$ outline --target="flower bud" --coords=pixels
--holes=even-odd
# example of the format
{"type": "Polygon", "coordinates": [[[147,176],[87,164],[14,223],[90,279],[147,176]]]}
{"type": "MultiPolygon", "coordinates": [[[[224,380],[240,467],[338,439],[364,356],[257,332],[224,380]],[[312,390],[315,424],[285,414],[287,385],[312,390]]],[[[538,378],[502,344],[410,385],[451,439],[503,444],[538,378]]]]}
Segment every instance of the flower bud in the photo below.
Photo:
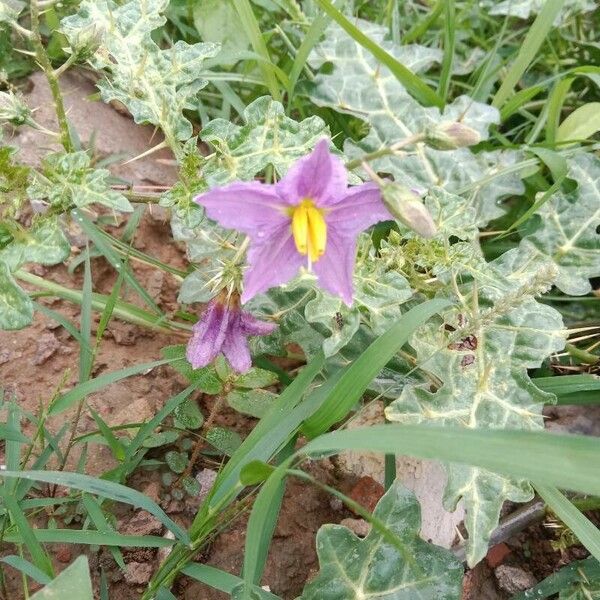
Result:
{"type": "Polygon", "coordinates": [[[77,55],[80,60],[85,60],[91,57],[99,47],[102,41],[103,35],[101,28],[94,24],[90,24],[81,28],[66,32],[66,33],[72,53],[77,55]]]}
{"type": "Polygon", "coordinates": [[[7,122],[17,126],[22,125],[30,120],[32,113],[30,109],[21,97],[9,91],[10,92],[0,92],[0,123],[7,122]]]}
{"type": "Polygon", "coordinates": [[[436,235],[437,228],[428,210],[423,203],[418,195],[409,189],[401,185],[394,183],[389,183],[382,186],[381,190],[384,204],[393,216],[420,235],[426,238],[430,238],[436,235]]]}
{"type": "Polygon", "coordinates": [[[481,137],[477,131],[470,127],[458,121],[452,122],[443,122],[429,129],[425,133],[424,142],[431,147],[440,150],[453,150],[458,148],[471,146],[481,142],[481,137]]]}

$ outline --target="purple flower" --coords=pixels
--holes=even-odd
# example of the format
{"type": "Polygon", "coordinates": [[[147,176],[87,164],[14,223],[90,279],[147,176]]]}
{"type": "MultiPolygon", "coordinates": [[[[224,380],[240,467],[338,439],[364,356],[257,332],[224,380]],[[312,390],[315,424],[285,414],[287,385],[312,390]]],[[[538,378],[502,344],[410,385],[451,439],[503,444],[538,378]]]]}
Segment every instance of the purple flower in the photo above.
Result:
{"type": "Polygon", "coordinates": [[[203,367],[210,364],[221,351],[236,372],[244,372],[251,368],[251,358],[247,340],[247,336],[258,336],[267,335],[275,329],[276,325],[260,321],[248,312],[242,310],[239,303],[239,296],[235,295],[228,297],[225,292],[211,301],[200,319],[193,327],[193,337],[188,343],[186,355],[193,368],[203,367]]]}
{"type": "Polygon", "coordinates": [[[365,183],[350,189],[347,184],[347,173],[341,160],[329,152],[327,139],[322,139],[312,153],[296,162],[281,181],[273,185],[257,182],[237,182],[210,190],[195,199],[204,207],[208,216],[226,228],[236,229],[247,234],[250,238],[242,299],[244,303],[256,295],[294,278],[303,264],[315,272],[321,286],[332,294],[340,296],[347,305],[351,305],[353,292],[352,275],[356,252],[356,237],[362,231],[377,222],[394,219],[383,205],[379,188],[375,183],[365,183]]]}

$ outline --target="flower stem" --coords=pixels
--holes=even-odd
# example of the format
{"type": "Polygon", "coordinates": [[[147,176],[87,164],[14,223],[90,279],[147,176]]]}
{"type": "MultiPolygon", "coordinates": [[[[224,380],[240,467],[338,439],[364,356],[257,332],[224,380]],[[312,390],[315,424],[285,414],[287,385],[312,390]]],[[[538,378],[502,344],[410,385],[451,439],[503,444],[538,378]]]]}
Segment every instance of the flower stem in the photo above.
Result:
{"type": "Polygon", "coordinates": [[[349,170],[353,170],[360,167],[365,163],[390,155],[393,155],[405,147],[416,144],[424,139],[425,135],[422,133],[418,133],[408,137],[401,141],[373,152],[365,154],[359,158],[347,162],[345,166],[349,170]]]}
{"type": "Polygon", "coordinates": [[[36,58],[42,69],[46,77],[53,99],[54,105],[61,134],[61,142],[64,148],[68,152],[73,152],[75,149],[67,121],[65,108],[56,73],[53,68],[45,48],[43,44],[40,32],[40,18],[38,0],[31,0],[30,5],[30,10],[32,33],[31,37],[35,52],[36,58]]]}

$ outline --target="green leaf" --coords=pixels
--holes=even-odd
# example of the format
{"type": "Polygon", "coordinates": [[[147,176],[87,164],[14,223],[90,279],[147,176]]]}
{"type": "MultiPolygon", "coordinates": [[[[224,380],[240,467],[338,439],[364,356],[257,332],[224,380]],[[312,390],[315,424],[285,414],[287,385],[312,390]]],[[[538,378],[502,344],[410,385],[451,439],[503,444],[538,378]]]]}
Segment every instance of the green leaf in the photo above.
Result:
{"type": "Polygon", "coordinates": [[[600,237],[597,232],[600,221],[600,159],[590,154],[580,153],[568,160],[568,177],[576,181],[578,185],[577,189],[570,193],[559,191],[545,203],[538,211],[540,218],[536,227],[524,237],[521,246],[534,251],[550,259],[558,269],[558,274],[555,284],[565,293],[571,295],[584,295],[592,289],[588,279],[600,275],[600,237]]]}
{"type": "Polygon", "coordinates": [[[244,466],[240,473],[240,482],[245,486],[255,485],[267,480],[273,472],[275,468],[268,464],[258,460],[249,463],[244,466]]]}
{"type": "Polygon", "coordinates": [[[56,598],[77,598],[77,600],[92,600],[94,598],[89,570],[88,561],[86,556],[78,556],[76,560],[40,591],[31,596],[31,600],[52,600],[56,598]]]}
{"type": "MultiPolygon", "coordinates": [[[[310,91],[310,98],[316,105],[330,107],[337,111],[351,115],[365,122],[369,128],[369,133],[357,143],[347,140],[344,147],[346,155],[351,159],[359,159],[363,154],[382,150],[444,122],[460,120],[463,124],[475,130],[483,139],[487,139],[489,126],[499,122],[499,114],[496,109],[474,101],[466,96],[460,96],[442,112],[437,107],[425,108],[409,95],[406,89],[389,71],[337,26],[332,24],[327,30],[325,39],[311,54],[311,65],[316,68],[332,64],[332,70],[319,72],[310,91]]],[[[420,143],[401,156],[384,157],[371,162],[376,172],[392,174],[396,182],[420,193],[437,186],[454,193],[515,162],[517,154],[513,152],[484,152],[474,155],[469,148],[442,151],[427,147],[420,143]]],[[[518,176],[508,173],[494,179],[493,185],[485,184],[478,186],[467,198],[468,205],[476,211],[476,225],[483,225],[502,214],[498,201],[508,195],[523,193],[523,186],[518,176]]],[[[441,59],[440,51],[416,45],[399,46],[386,40],[388,28],[359,20],[362,32],[383,47],[400,62],[416,73],[422,72],[441,59]]]]}
{"type": "Polygon", "coordinates": [[[179,140],[186,140],[192,136],[192,125],[183,115],[184,109],[194,108],[193,98],[208,82],[198,77],[205,59],[215,56],[220,48],[216,45],[209,43],[188,44],[180,40],[170,47],[162,50],[152,39],[151,32],[164,24],[166,20],[162,15],[168,5],[168,0],[131,0],[121,6],[110,0],[85,0],[80,4],[78,13],[62,20],[61,29],[72,44],[80,33],[92,27],[98,33],[100,45],[91,57],[90,62],[94,68],[105,72],[108,78],[98,84],[102,99],[106,102],[117,100],[124,104],[132,115],[136,123],[150,123],[162,128],[169,143],[179,140]]]}
{"type": "Polygon", "coordinates": [[[278,377],[276,373],[263,369],[253,367],[248,371],[237,376],[234,383],[236,388],[244,388],[248,389],[263,388],[276,384],[278,381],[278,377]]]}
{"type": "Polygon", "coordinates": [[[21,267],[24,263],[33,262],[49,266],[57,264],[67,259],[70,253],[70,245],[60,227],[58,218],[45,218],[38,221],[27,231],[19,232],[22,234],[0,251],[0,261],[4,261],[13,272],[21,267]]]}
{"type": "Polygon", "coordinates": [[[262,418],[273,404],[278,395],[270,391],[259,389],[251,389],[249,390],[234,390],[227,395],[227,402],[235,411],[257,418],[262,418]]]}
{"type": "Polygon", "coordinates": [[[165,359],[172,361],[171,366],[180,373],[192,384],[199,390],[211,395],[219,394],[222,390],[222,384],[212,366],[194,369],[185,357],[186,355],[186,345],[175,345],[165,347],[161,349],[161,356],[165,359]]]}
{"type": "Polygon", "coordinates": [[[170,451],[165,454],[165,460],[170,469],[174,472],[180,474],[184,472],[188,464],[189,460],[187,453],[174,451],[170,451]]]}
{"type": "Polygon", "coordinates": [[[407,67],[404,63],[400,61],[381,44],[371,36],[364,33],[364,29],[356,26],[349,20],[327,0],[316,0],[320,7],[350,36],[362,47],[372,54],[377,60],[383,64],[393,73],[395,77],[408,91],[413,96],[421,103],[427,106],[431,105],[440,107],[444,105],[444,100],[407,67]]]}
{"type": "Polygon", "coordinates": [[[110,172],[106,169],[96,169],[91,166],[91,159],[88,153],[83,150],[71,153],[60,152],[46,155],[43,160],[41,171],[34,174],[33,180],[28,189],[28,193],[31,198],[45,199],[58,209],[65,210],[75,207],[83,207],[96,203],[123,212],[132,212],[133,208],[127,199],[120,193],[111,189],[109,184],[110,172]]]}
{"type": "Polygon", "coordinates": [[[205,0],[193,5],[193,18],[194,24],[203,41],[219,44],[224,54],[234,56],[236,52],[246,51],[250,43],[245,30],[241,23],[231,0],[205,0]]]}
{"type": "MultiPolygon", "coordinates": [[[[35,537],[42,543],[79,544],[97,546],[110,546],[140,548],[155,548],[168,547],[174,545],[175,541],[167,538],[156,536],[146,536],[122,535],[117,533],[88,530],[60,529],[39,529],[34,530],[35,537]]],[[[3,538],[6,543],[23,544],[23,538],[19,534],[11,533],[6,533],[3,538]]]]}
{"type": "Polygon", "coordinates": [[[177,538],[185,543],[190,542],[187,533],[167,516],[161,508],[148,497],[137,491],[120,484],[77,473],[72,473],[56,471],[1,471],[0,478],[14,478],[45,482],[65,486],[142,508],[150,513],[174,533],[177,538]]]}
{"type": "Polygon", "coordinates": [[[152,433],[147,436],[143,441],[141,445],[145,448],[154,448],[163,446],[171,444],[179,438],[180,434],[178,431],[162,431],[160,432],[152,433]]]}
{"type": "Polygon", "coordinates": [[[242,443],[242,440],[239,434],[232,430],[220,427],[213,427],[206,433],[206,440],[216,449],[227,456],[232,456],[242,443]]]}
{"type": "Polygon", "coordinates": [[[4,262],[0,261],[0,329],[11,330],[21,329],[27,326],[32,322],[33,316],[33,305],[31,300],[27,294],[18,286],[12,276],[8,267],[4,262]]]}
{"type": "Polygon", "coordinates": [[[361,600],[365,598],[382,599],[429,598],[439,600],[458,600],[461,596],[463,567],[451,552],[424,541],[418,536],[421,524],[420,507],[413,493],[396,482],[379,501],[373,513],[402,543],[402,552],[388,541],[374,527],[363,541],[345,527],[338,525],[323,525],[317,533],[317,550],[321,572],[306,586],[301,597],[302,600],[361,600]]]}
{"type": "Polygon", "coordinates": [[[200,428],[204,422],[204,417],[199,408],[197,402],[193,399],[187,399],[177,407],[173,412],[174,417],[176,420],[176,426],[191,430],[195,430],[200,428]]]}
{"type": "Polygon", "coordinates": [[[567,116],[563,122],[559,126],[556,137],[557,142],[586,140],[592,136],[600,130],[600,102],[591,102],[579,107],[567,116]]]}
{"type": "MultiPolygon", "coordinates": [[[[499,2],[490,1],[486,2],[490,15],[507,15],[523,19],[529,19],[531,16],[536,15],[540,12],[547,0],[502,0],[499,2]]],[[[557,26],[565,22],[573,15],[594,10],[596,7],[595,3],[589,0],[566,0],[559,14],[555,19],[553,24],[557,26]]]]}
{"type": "Polygon", "coordinates": [[[204,175],[213,186],[233,180],[250,180],[269,165],[273,166],[275,170],[280,176],[285,174],[291,164],[311,151],[321,138],[330,136],[328,127],[320,117],[313,116],[298,122],[286,116],[283,105],[268,96],[263,96],[248,105],[243,115],[244,125],[236,125],[225,119],[216,119],[210,122],[203,128],[202,139],[215,147],[215,153],[209,157],[203,171],[204,175]]]}
{"type": "MultiPolygon", "coordinates": [[[[528,369],[538,367],[546,357],[564,347],[565,335],[560,314],[551,307],[537,303],[533,297],[549,287],[556,273],[554,266],[514,249],[490,264],[480,258],[468,259],[462,263],[455,254],[448,268],[451,279],[475,281],[464,285],[459,305],[443,313],[441,320],[428,322],[413,335],[410,343],[416,351],[419,366],[430,375],[423,384],[405,386],[400,397],[385,410],[389,421],[483,429],[503,428],[533,430],[543,428],[542,410],[544,403],[553,402],[554,397],[537,389],[528,376],[528,369]],[[441,383],[432,391],[432,381],[441,383]]],[[[444,502],[447,509],[452,511],[461,497],[467,513],[465,524],[469,535],[467,557],[470,565],[478,562],[486,553],[489,536],[497,524],[503,501],[524,502],[534,495],[527,481],[509,479],[482,469],[450,464],[444,502]]]]}

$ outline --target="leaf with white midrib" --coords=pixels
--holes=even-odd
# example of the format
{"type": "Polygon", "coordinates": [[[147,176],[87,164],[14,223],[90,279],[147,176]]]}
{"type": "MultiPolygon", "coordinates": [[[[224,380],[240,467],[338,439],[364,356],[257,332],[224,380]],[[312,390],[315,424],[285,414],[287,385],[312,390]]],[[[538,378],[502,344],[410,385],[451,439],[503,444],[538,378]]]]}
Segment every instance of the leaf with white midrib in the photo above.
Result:
{"type": "Polygon", "coordinates": [[[412,600],[419,598],[430,600],[458,600],[461,594],[462,566],[449,551],[427,543],[419,538],[420,518],[420,506],[413,493],[396,481],[379,502],[373,514],[396,538],[399,545],[394,545],[375,528],[362,540],[341,525],[325,525],[320,528],[317,537],[317,552],[319,557],[320,571],[316,578],[306,585],[300,600],[363,600],[367,598],[375,600],[412,600]]]}

